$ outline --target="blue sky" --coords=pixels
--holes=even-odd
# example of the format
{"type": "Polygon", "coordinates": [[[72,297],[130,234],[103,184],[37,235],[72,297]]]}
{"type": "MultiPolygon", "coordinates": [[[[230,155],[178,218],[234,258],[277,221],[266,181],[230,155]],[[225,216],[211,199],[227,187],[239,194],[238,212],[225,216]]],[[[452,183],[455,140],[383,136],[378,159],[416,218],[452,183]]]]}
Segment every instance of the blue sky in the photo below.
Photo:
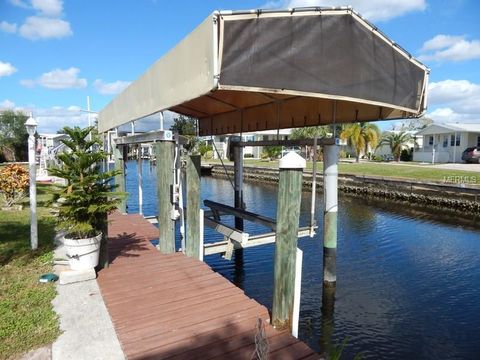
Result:
{"type": "MultiPolygon", "coordinates": [[[[120,91],[192,30],[214,10],[277,7],[350,5],[408,51],[420,59],[431,68],[428,115],[438,122],[480,122],[480,27],[479,22],[480,2],[473,0],[345,0],[305,0],[215,1],[109,0],[96,1],[26,0],[0,0],[0,108],[11,108],[34,112],[41,132],[53,132],[66,125],[86,125],[86,115],[77,110],[86,107],[86,96],[90,96],[92,110],[100,110],[120,91]]],[[[380,126],[386,128],[392,124],[387,123],[380,126]]]]}

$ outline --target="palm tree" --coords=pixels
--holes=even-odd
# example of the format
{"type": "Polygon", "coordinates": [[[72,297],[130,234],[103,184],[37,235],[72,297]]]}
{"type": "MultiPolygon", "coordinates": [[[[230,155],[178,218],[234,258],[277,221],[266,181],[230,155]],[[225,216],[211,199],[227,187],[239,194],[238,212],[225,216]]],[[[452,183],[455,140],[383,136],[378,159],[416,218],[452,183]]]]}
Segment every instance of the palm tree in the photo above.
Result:
{"type": "Polygon", "coordinates": [[[347,140],[348,145],[355,151],[356,155],[356,162],[359,162],[361,152],[364,151],[367,155],[369,147],[371,149],[375,148],[378,144],[380,137],[380,131],[378,127],[374,124],[366,122],[362,122],[360,123],[354,123],[346,125],[340,135],[340,139],[347,140]]]}
{"type": "MultiPolygon", "coordinates": [[[[297,128],[291,131],[290,139],[294,140],[305,139],[313,139],[314,137],[321,138],[326,136],[328,132],[327,126],[314,126],[310,127],[297,128]]],[[[312,157],[312,148],[309,152],[307,146],[305,146],[305,153],[308,157],[312,157]]]]}
{"type": "Polygon", "coordinates": [[[401,152],[403,147],[406,146],[409,141],[411,141],[411,135],[406,132],[403,131],[399,132],[389,132],[384,134],[382,139],[380,145],[384,144],[389,146],[391,150],[393,156],[396,161],[400,161],[401,152]]]}

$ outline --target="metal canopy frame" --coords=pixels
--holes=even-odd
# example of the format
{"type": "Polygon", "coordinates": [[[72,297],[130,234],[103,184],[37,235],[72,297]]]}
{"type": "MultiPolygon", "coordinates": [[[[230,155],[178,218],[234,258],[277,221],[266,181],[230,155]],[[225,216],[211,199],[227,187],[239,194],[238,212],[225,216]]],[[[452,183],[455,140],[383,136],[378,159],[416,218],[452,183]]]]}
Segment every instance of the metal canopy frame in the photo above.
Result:
{"type": "Polygon", "coordinates": [[[157,131],[151,132],[146,133],[122,136],[115,139],[115,145],[128,145],[133,144],[152,143],[160,141],[173,141],[177,142],[182,145],[187,143],[187,138],[177,133],[173,133],[169,130],[161,130],[157,131]]]}

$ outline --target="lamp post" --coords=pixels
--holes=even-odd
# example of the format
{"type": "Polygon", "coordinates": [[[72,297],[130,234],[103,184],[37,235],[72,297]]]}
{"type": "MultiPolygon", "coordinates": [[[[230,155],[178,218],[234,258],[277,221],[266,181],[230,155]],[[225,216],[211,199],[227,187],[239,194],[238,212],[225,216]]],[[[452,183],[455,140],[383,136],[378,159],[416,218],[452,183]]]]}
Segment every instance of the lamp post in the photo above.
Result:
{"type": "Polygon", "coordinates": [[[31,112],[29,117],[25,124],[29,136],[28,141],[28,150],[29,168],[30,186],[29,190],[30,198],[30,212],[31,234],[31,246],[32,250],[37,249],[38,245],[37,217],[36,211],[37,206],[36,195],[36,167],[35,144],[35,135],[37,127],[37,123],[33,117],[31,112]]]}

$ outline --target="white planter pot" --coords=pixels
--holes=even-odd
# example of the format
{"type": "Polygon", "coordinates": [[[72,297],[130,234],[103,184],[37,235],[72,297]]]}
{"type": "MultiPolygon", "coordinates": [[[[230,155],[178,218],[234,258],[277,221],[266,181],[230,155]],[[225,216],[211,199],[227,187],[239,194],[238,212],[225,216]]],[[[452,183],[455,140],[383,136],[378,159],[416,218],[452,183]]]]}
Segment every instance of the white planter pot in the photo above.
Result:
{"type": "Polygon", "coordinates": [[[72,270],[85,270],[93,268],[97,266],[99,261],[99,257],[100,245],[102,235],[101,233],[96,236],[91,238],[79,239],[71,239],[64,237],[64,245],[66,249],[66,253],[69,261],[69,264],[72,270]]]}

